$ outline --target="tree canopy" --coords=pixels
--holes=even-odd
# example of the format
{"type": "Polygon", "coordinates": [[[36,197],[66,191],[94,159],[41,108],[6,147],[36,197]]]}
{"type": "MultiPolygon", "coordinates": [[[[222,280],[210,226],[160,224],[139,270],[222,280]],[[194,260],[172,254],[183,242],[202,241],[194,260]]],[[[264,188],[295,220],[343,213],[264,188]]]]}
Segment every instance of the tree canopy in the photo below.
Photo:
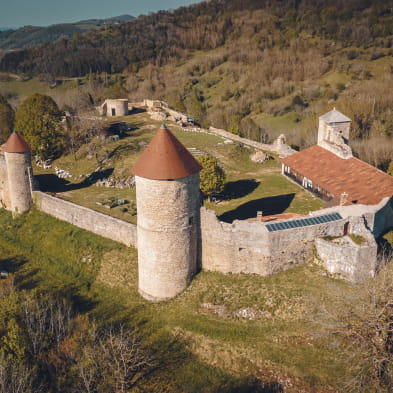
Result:
{"type": "Polygon", "coordinates": [[[62,147],[62,138],[60,124],[61,113],[55,101],[51,97],[37,93],[30,96],[23,101],[16,112],[15,125],[15,129],[19,132],[23,134],[26,140],[32,148],[33,153],[38,155],[42,159],[52,159],[60,155],[62,147]]]}
{"type": "Polygon", "coordinates": [[[13,109],[6,99],[0,94],[0,143],[4,143],[12,132],[15,119],[15,113],[13,109]]]}
{"type": "Polygon", "coordinates": [[[200,173],[200,189],[204,195],[206,195],[209,197],[215,194],[217,194],[223,191],[226,177],[224,171],[218,162],[216,158],[210,155],[204,155],[199,158],[199,161],[203,168],[200,173]]]}

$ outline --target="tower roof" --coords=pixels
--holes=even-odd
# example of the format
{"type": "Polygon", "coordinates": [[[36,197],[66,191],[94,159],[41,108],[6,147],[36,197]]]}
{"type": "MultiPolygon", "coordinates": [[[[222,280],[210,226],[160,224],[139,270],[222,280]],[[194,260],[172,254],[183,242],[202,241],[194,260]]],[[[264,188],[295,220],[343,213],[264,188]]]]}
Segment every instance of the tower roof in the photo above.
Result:
{"type": "Polygon", "coordinates": [[[332,123],[338,123],[351,122],[351,119],[346,116],[334,108],[333,110],[328,112],[318,118],[329,124],[332,123]]]}
{"type": "Polygon", "coordinates": [[[8,139],[6,143],[2,145],[2,149],[4,152],[13,153],[24,153],[30,151],[31,151],[31,147],[29,145],[21,135],[15,131],[13,131],[13,132],[8,139]]]}
{"type": "Polygon", "coordinates": [[[145,150],[134,165],[131,170],[133,174],[144,178],[160,180],[167,179],[177,179],[186,177],[199,172],[203,168],[192,155],[168,129],[165,125],[162,125],[145,150]]]}

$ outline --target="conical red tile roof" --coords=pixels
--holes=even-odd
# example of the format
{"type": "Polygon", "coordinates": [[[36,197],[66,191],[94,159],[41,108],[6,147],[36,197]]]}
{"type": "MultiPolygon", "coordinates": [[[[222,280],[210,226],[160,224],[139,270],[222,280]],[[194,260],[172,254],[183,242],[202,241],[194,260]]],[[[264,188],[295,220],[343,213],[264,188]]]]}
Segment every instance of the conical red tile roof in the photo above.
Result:
{"type": "Polygon", "coordinates": [[[7,141],[3,146],[2,144],[2,149],[4,152],[13,153],[22,153],[26,152],[31,151],[31,147],[29,145],[20,134],[14,131],[10,136],[7,141]]]}
{"type": "Polygon", "coordinates": [[[163,124],[145,150],[139,158],[131,170],[133,174],[144,178],[160,180],[169,179],[177,179],[186,177],[192,174],[198,173],[203,168],[192,155],[170,131],[163,124]]]}

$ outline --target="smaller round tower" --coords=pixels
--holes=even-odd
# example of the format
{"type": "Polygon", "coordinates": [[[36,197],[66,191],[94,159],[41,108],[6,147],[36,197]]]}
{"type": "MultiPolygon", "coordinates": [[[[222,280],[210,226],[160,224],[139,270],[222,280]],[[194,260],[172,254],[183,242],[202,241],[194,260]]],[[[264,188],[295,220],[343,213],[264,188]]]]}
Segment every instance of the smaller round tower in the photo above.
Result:
{"type": "Polygon", "coordinates": [[[8,177],[8,183],[9,197],[11,206],[7,207],[15,214],[22,213],[30,209],[32,202],[32,193],[31,189],[32,179],[32,175],[30,147],[21,135],[14,131],[6,142],[2,147],[5,156],[7,177],[8,177]]]}
{"type": "Polygon", "coordinates": [[[169,299],[177,295],[186,289],[197,270],[197,249],[200,205],[199,178],[200,164],[163,124],[132,169],[136,180],[138,220],[137,218],[139,290],[140,294],[148,300],[157,301],[169,299]]]}

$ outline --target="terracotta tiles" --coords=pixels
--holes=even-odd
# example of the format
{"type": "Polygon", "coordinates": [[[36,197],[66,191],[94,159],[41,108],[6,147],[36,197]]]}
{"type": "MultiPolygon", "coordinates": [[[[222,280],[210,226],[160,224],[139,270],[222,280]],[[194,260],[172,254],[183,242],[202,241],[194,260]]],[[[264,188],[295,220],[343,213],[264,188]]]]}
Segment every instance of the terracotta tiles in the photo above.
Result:
{"type": "Polygon", "coordinates": [[[145,150],[141,155],[131,170],[132,173],[140,177],[159,180],[170,179],[177,179],[186,177],[192,174],[198,173],[203,168],[192,155],[170,131],[163,124],[145,150]]]}
{"type": "Polygon", "coordinates": [[[31,149],[31,148],[24,139],[21,135],[14,131],[10,136],[5,144],[2,145],[2,149],[4,152],[13,153],[24,153],[32,150],[31,149]]]}
{"type": "Polygon", "coordinates": [[[374,205],[378,203],[385,197],[393,195],[393,177],[390,176],[374,167],[356,158],[343,159],[317,145],[316,145],[281,160],[283,163],[304,176],[313,181],[314,185],[319,185],[338,197],[345,192],[349,195],[348,199],[351,203],[366,204],[374,205]]]}

